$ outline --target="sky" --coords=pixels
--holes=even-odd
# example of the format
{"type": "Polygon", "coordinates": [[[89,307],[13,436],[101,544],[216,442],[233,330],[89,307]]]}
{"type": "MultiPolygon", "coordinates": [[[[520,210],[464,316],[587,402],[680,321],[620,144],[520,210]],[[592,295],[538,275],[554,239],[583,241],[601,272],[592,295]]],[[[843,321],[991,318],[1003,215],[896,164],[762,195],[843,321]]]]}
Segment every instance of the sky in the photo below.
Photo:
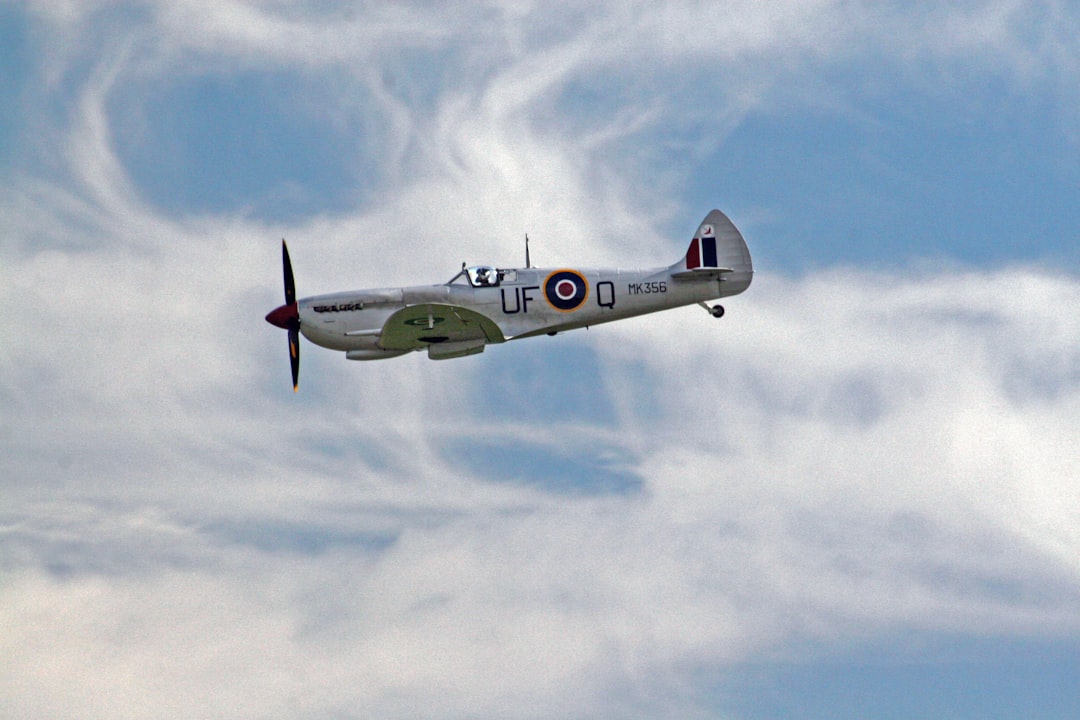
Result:
{"type": "Polygon", "coordinates": [[[533,3],[523,0],[460,3],[70,2],[0,2],[0,656],[0,716],[26,718],[779,718],[1075,718],[1080,672],[1080,7],[1054,0],[533,3]],[[748,239],[757,278],[719,322],[695,307],[501,346],[471,358],[432,363],[422,354],[365,364],[304,342],[299,393],[291,392],[285,334],[262,320],[282,299],[279,240],[288,238],[299,294],[442,282],[469,264],[520,265],[527,232],[537,266],[667,266],[682,254],[700,220],[714,206],[725,211],[748,239]]]}

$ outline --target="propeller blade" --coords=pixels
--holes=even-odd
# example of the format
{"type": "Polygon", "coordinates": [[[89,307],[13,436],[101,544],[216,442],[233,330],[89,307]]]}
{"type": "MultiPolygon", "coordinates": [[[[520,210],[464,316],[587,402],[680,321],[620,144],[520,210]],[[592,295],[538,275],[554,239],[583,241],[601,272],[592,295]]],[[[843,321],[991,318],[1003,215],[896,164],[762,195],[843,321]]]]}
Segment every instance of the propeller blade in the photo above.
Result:
{"type": "Polygon", "coordinates": [[[285,304],[271,311],[265,318],[270,324],[288,331],[288,338],[291,372],[294,393],[298,390],[299,363],[299,339],[301,324],[295,288],[294,276],[286,243],[283,238],[282,243],[282,253],[285,299],[285,304]]]}
{"type": "Polygon", "coordinates": [[[298,326],[290,326],[288,330],[288,336],[290,359],[290,363],[293,387],[294,392],[298,392],[299,360],[299,333],[298,326]]]}
{"type": "Polygon", "coordinates": [[[285,305],[293,305],[296,301],[295,283],[290,258],[285,240],[283,238],[282,243],[283,273],[284,277],[285,305]]]}

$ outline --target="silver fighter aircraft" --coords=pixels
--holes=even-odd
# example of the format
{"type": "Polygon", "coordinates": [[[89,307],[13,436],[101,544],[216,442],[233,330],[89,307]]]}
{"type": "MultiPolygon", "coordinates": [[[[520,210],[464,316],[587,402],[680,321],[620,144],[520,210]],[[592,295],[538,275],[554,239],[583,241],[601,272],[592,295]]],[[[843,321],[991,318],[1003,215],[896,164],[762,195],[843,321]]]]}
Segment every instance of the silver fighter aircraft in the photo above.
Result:
{"type": "Polygon", "coordinates": [[[343,352],[348,360],[371,360],[389,358],[424,349],[431,359],[447,359],[482,353],[486,345],[545,334],[551,334],[697,303],[719,319],[725,312],[721,305],[706,306],[706,301],[742,293],[754,277],[751,258],[743,237],[726,215],[714,209],[701,222],[684,257],[669,267],[640,270],[610,269],[532,268],[527,247],[525,268],[465,267],[449,281],[436,285],[343,292],[297,300],[288,247],[282,242],[285,304],[267,314],[266,321],[287,331],[294,392],[298,386],[300,333],[317,345],[343,352]]]}

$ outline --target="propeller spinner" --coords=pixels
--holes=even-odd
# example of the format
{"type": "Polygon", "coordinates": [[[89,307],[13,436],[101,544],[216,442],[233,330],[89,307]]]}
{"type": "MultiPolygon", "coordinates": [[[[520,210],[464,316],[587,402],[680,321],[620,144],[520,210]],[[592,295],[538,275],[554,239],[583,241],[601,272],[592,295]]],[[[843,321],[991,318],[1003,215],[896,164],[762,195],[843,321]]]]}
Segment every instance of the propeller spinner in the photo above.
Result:
{"type": "Polygon", "coordinates": [[[285,304],[271,311],[265,318],[267,322],[288,331],[288,338],[291,372],[294,392],[298,390],[299,357],[299,338],[300,322],[298,306],[296,299],[295,285],[291,263],[286,243],[282,240],[282,256],[284,280],[285,304]]]}

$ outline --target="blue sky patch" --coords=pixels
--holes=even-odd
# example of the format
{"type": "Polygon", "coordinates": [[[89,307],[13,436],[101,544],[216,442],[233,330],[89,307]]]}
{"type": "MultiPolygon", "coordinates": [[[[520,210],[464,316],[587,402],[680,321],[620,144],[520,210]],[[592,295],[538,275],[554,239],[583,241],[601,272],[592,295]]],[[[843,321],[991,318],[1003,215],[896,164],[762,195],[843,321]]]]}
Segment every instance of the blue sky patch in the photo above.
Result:
{"type": "Polygon", "coordinates": [[[392,545],[395,539],[392,535],[286,521],[271,521],[264,519],[221,520],[210,523],[203,527],[202,531],[223,542],[250,546],[262,552],[282,554],[295,554],[305,556],[315,556],[338,549],[354,549],[358,552],[379,552],[392,545]]]}
{"type": "Polygon", "coordinates": [[[1057,261],[1080,266],[1080,254],[1075,243],[1062,243],[1080,224],[1080,205],[1062,201],[1080,189],[1080,148],[1065,135],[1051,97],[1039,95],[1022,101],[998,85],[968,95],[932,96],[914,90],[895,97],[854,94],[843,109],[802,112],[786,111],[751,115],[692,175],[688,194],[701,207],[719,204],[737,218],[765,210],[770,217],[765,224],[744,228],[760,265],[787,272],[840,264],[905,267],[920,259],[943,260],[977,266],[1057,261]]]}
{"type": "Polygon", "coordinates": [[[3,109],[4,120],[0,122],[0,168],[7,166],[18,151],[18,138],[24,127],[24,115],[14,109],[22,103],[22,93],[31,76],[32,66],[31,57],[33,50],[27,18],[14,7],[0,5],[0,69],[0,105],[3,109]]]}
{"type": "Polygon", "coordinates": [[[145,97],[137,108],[128,105],[137,101],[124,97],[114,100],[111,109],[124,133],[116,139],[118,151],[139,189],[154,204],[172,214],[245,213],[272,220],[284,220],[327,212],[339,212],[355,206],[378,177],[365,148],[372,148],[372,138],[363,138],[360,127],[335,127],[319,108],[319,95],[326,90],[307,90],[308,79],[298,74],[249,73],[189,78],[145,97]]]}
{"type": "Polygon", "coordinates": [[[568,438],[567,445],[558,449],[511,439],[501,442],[463,443],[459,438],[451,442],[445,452],[455,462],[480,478],[489,482],[506,482],[523,484],[557,494],[592,496],[629,494],[640,491],[643,486],[641,479],[635,475],[611,466],[610,458],[618,454],[618,449],[590,447],[585,450],[576,438],[568,438]]]}
{"type": "Polygon", "coordinates": [[[735,673],[731,687],[725,682],[720,705],[743,720],[765,720],[778,717],[798,717],[807,720],[835,720],[845,718],[874,718],[882,720],[905,720],[922,717],[947,717],[953,720],[1029,720],[1070,720],[1076,714],[1076,688],[1080,686],[1080,649],[1074,641],[948,638],[926,638],[923,649],[906,653],[893,644],[884,649],[868,648],[843,657],[829,657],[795,663],[776,662],[749,666],[735,673]]]}
{"type": "MultiPolygon", "coordinates": [[[[613,409],[602,375],[602,364],[592,349],[578,339],[559,335],[554,337],[537,337],[515,344],[493,347],[484,353],[485,367],[480,370],[488,396],[485,400],[486,413],[494,417],[515,421],[569,424],[580,422],[604,426],[614,423],[613,409]]],[[[589,331],[580,329],[571,332],[579,336],[589,331]]]]}

